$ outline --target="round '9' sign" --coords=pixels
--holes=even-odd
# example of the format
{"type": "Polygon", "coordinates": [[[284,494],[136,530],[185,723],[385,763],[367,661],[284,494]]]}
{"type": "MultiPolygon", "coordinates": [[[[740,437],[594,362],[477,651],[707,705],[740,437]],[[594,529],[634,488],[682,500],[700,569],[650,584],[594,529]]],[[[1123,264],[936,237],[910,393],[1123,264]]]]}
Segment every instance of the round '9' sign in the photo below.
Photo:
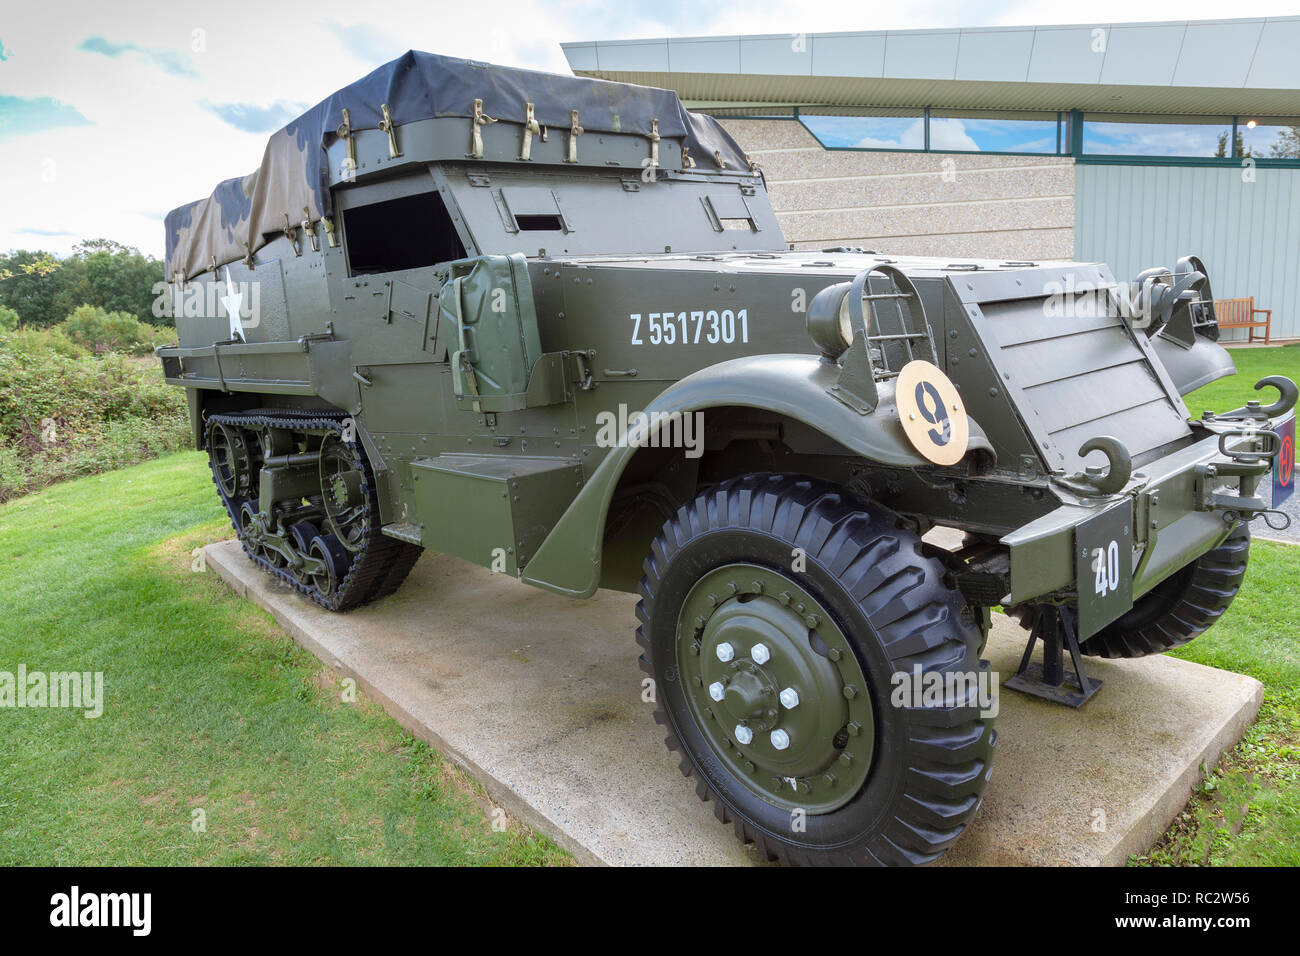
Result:
{"type": "Polygon", "coordinates": [[[941,369],[927,361],[915,360],[903,367],[896,381],[896,403],[901,424],[910,442],[928,460],[939,465],[951,465],[960,461],[967,449],[969,437],[969,424],[963,403],[955,387],[941,369]]]}

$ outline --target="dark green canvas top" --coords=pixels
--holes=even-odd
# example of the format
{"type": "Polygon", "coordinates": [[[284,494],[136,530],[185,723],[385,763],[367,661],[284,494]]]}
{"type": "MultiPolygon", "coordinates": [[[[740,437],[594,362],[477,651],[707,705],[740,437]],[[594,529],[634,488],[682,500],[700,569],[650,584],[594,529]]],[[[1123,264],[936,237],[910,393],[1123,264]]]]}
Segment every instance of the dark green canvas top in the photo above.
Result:
{"type": "Polygon", "coordinates": [[[214,259],[218,265],[237,260],[264,245],[263,236],[278,233],[287,214],[291,223],[331,215],[327,147],[335,141],[347,107],[353,130],[376,129],[382,119],[381,104],[387,104],[395,126],[441,117],[472,117],[474,100],[482,99],[484,112],[497,119],[523,124],[526,103],[533,103],[535,119],[543,126],[568,128],[571,110],[578,110],[582,128],[592,132],[648,134],[657,118],[661,137],[681,139],[696,157],[719,154],[731,170],[748,168],[741,148],[713,118],[685,110],[675,91],[491,65],[486,63],[410,51],[327,98],[271,136],[260,167],[250,175],[221,182],[211,196],[177,208],[166,216],[166,258],[169,278],[182,271],[189,277],[206,270],[214,259]]]}

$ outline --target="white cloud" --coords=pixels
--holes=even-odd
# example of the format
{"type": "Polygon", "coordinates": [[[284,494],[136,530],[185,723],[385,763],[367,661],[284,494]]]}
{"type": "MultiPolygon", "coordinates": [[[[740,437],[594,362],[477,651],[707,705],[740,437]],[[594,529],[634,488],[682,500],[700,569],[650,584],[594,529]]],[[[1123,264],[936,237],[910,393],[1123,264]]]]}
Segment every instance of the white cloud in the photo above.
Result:
{"type": "MultiPolygon", "coordinates": [[[[138,0],[128,5],[89,0],[11,5],[0,22],[0,89],[8,96],[57,99],[82,113],[93,125],[8,136],[0,148],[0,249],[40,246],[65,254],[79,237],[110,237],[160,256],[163,244],[162,213],[206,194],[221,180],[250,172],[259,163],[267,136],[235,129],[203,104],[270,110],[282,103],[315,103],[379,65],[382,57],[411,48],[538,69],[568,72],[560,41],[744,33],[798,34],[803,32],[1080,21],[1084,12],[1075,1],[1051,0],[993,5],[966,0],[925,0],[884,9],[846,0],[724,0],[708,6],[685,0],[612,4],[598,0],[370,0],[362,5],[346,0],[280,3],[263,0],[138,0]],[[107,42],[100,49],[131,51],[117,56],[77,48],[92,35],[107,42]],[[192,63],[194,76],[168,74],[158,63],[192,63]]],[[[1089,22],[1221,16],[1222,7],[1208,0],[1168,0],[1138,5],[1129,0],[1099,0],[1086,9],[1089,22]]],[[[1291,12],[1286,2],[1259,0],[1248,13],[1253,16],[1291,12]]]]}

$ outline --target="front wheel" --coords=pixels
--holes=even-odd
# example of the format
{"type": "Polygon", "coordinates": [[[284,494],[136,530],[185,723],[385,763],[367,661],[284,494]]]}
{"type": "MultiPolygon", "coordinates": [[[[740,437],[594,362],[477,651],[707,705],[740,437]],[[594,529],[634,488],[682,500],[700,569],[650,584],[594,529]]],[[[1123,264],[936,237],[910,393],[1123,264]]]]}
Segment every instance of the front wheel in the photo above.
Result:
{"type": "Polygon", "coordinates": [[[825,481],[778,475],[758,475],[728,480],[701,495],[666,522],[644,564],[637,610],[643,667],[656,682],[656,720],[667,729],[667,746],[682,754],[681,771],[697,778],[696,791],[744,842],[754,841],[768,858],[790,863],[913,864],[933,861],[957,838],[976,812],[988,776],[996,736],[988,712],[987,677],[978,658],[979,629],[961,597],[943,583],[944,567],[921,554],[919,539],[887,517],[825,481]]]}

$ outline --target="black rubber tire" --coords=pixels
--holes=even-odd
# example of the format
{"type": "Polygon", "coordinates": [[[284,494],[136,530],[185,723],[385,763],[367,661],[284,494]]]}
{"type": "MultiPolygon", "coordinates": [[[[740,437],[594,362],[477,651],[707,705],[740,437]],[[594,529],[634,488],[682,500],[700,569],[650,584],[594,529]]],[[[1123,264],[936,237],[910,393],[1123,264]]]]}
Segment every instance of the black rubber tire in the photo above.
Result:
{"type": "Polygon", "coordinates": [[[641,667],[657,681],[655,720],[665,728],[668,749],[681,754],[680,771],[696,778],[696,792],[744,843],[755,842],[763,856],[789,864],[854,865],[903,865],[933,862],[963,831],[978,809],[990,771],[996,733],[972,692],[954,706],[896,708],[890,705],[891,675],[896,671],[977,673],[988,665],[977,658],[980,636],[959,594],[943,584],[944,568],[937,560],[922,557],[919,538],[858,498],[825,481],[784,475],[760,474],[728,480],[703,493],[666,522],[644,563],[637,609],[641,667]],[[876,740],[871,772],[857,794],[838,810],[806,817],[806,832],[792,834],[788,815],[733,777],[713,752],[690,715],[675,664],[678,612],[689,587],[710,569],[742,559],[787,574],[794,547],[806,552],[806,570],[798,580],[823,606],[855,648],[873,701],[876,740]]]}
{"type": "Polygon", "coordinates": [[[1243,583],[1248,562],[1250,532],[1248,523],[1238,522],[1223,543],[1164,580],[1136,602],[1128,612],[1080,645],[1082,654],[1107,658],[1137,658],[1161,653],[1183,646],[1210,628],[1229,607],[1243,583]]]}

